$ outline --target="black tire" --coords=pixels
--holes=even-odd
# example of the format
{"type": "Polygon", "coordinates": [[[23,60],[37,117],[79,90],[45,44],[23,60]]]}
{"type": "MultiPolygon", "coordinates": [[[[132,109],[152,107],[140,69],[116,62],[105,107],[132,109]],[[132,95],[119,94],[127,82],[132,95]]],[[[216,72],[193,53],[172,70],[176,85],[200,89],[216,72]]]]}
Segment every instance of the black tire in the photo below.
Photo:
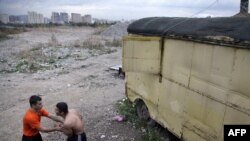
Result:
{"type": "Polygon", "coordinates": [[[148,109],[146,105],[143,101],[138,101],[136,104],[136,108],[137,114],[139,118],[139,119],[143,120],[147,122],[147,125],[151,126],[155,126],[156,123],[155,122],[150,116],[148,109]]]}

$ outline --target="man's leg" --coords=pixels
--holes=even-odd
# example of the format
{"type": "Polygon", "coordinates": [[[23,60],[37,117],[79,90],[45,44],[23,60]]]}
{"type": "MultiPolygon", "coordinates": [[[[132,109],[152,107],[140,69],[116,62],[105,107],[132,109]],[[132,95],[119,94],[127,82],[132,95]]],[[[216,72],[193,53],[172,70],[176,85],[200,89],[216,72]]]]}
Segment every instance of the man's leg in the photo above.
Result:
{"type": "Polygon", "coordinates": [[[35,140],[33,141],[43,141],[40,133],[39,133],[32,138],[33,140],[31,141],[35,140]]]}
{"type": "Polygon", "coordinates": [[[24,135],[22,137],[22,141],[31,141],[31,138],[24,135]]]}
{"type": "Polygon", "coordinates": [[[68,136],[67,141],[72,141],[72,139],[73,138],[69,137],[68,136]]]}
{"type": "Polygon", "coordinates": [[[22,137],[22,141],[43,141],[41,136],[39,132],[37,135],[33,136],[27,136],[23,135],[22,137]]]}
{"type": "Polygon", "coordinates": [[[87,134],[83,133],[81,135],[81,141],[87,141],[86,135],[87,134]]]}

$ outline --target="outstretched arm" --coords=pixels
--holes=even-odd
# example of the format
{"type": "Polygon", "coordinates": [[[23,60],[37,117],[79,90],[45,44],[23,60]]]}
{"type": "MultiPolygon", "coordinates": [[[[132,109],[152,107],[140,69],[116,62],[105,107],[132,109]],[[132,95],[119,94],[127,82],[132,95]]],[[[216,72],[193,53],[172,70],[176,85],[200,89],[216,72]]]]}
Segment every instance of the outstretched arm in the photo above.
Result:
{"type": "Polygon", "coordinates": [[[64,121],[62,118],[49,114],[47,117],[57,122],[63,123],[64,121]]]}
{"type": "Polygon", "coordinates": [[[42,132],[48,132],[59,131],[60,128],[56,127],[52,128],[45,128],[41,126],[40,121],[34,118],[29,118],[28,121],[29,125],[32,129],[36,129],[42,132]]]}
{"type": "Polygon", "coordinates": [[[49,129],[47,128],[40,127],[38,128],[37,129],[42,132],[47,132],[45,133],[49,132],[58,131],[61,129],[57,127],[49,129]]]}

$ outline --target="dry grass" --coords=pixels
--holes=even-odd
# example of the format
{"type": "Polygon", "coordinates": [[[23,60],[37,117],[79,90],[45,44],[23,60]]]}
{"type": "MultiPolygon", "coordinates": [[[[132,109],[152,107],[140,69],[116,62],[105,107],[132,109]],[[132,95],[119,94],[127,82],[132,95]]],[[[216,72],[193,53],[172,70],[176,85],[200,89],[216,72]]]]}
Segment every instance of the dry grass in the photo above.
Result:
{"type": "Polygon", "coordinates": [[[3,40],[11,38],[7,35],[13,34],[17,34],[20,33],[25,32],[28,30],[24,28],[0,28],[0,41],[3,40]]]}
{"type": "Polygon", "coordinates": [[[0,41],[3,40],[10,38],[8,36],[8,34],[1,32],[0,33],[0,41]]]}
{"type": "Polygon", "coordinates": [[[18,53],[17,57],[21,59],[16,63],[16,71],[23,72],[35,72],[43,68],[40,64],[40,62],[44,62],[48,59],[42,52],[42,48],[41,48],[38,46],[31,49],[27,49],[23,50],[22,51],[18,53]]]}
{"type": "Polygon", "coordinates": [[[107,40],[105,43],[106,46],[111,47],[121,47],[122,45],[122,40],[119,38],[113,38],[113,40],[107,40]]]}
{"type": "Polygon", "coordinates": [[[16,34],[20,33],[25,32],[28,30],[24,28],[0,28],[0,32],[3,33],[8,34],[6,35],[12,34],[16,34]]]}
{"type": "Polygon", "coordinates": [[[121,44],[121,40],[116,38],[112,39],[108,38],[109,39],[104,39],[103,37],[97,36],[92,36],[83,41],[77,40],[70,45],[67,45],[63,47],[58,45],[60,44],[57,39],[57,37],[53,34],[52,34],[50,39],[49,39],[48,43],[39,43],[35,45],[32,46],[32,48],[27,48],[22,50],[14,55],[12,56],[15,56],[16,60],[13,66],[16,71],[21,72],[32,72],[30,73],[36,72],[39,70],[54,69],[55,64],[62,61],[62,59],[73,58],[76,60],[80,58],[85,58],[91,56],[97,56],[105,54],[109,54],[118,51],[114,47],[120,46],[121,44]],[[86,51],[90,55],[81,56],[84,54],[80,53],[79,55],[79,50],[86,51]]]}
{"type": "Polygon", "coordinates": [[[59,46],[59,42],[56,36],[54,35],[56,34],[52,34],[50,39],[48,43],[48,46],[52,46],[55,47],[59,46]]]}
{"type": "Polygon", "coordinates": [[[91,50],[95,49],[99,50],[104,47],[104,43],[102,39],[96,37],[93,37],[89,38],[82,43],[82,47],[87,48],[91,50]]]}

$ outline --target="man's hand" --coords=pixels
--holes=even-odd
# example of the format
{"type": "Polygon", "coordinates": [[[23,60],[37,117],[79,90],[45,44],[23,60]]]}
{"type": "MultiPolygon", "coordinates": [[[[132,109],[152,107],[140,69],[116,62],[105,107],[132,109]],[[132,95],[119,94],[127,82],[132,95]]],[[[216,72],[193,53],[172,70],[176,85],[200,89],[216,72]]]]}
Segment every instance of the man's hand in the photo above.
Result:
{"type": "Polygon", "coordinates": [[[74,133],[73,132],[71,128],[71,127],[68,126],[60,123],[57,123],[54,125],[56,129],[59,129],[57,131],[63,132],[65,135],[70,136],[74,133]]]}
{"type": "Polygon", "coordinates": [[[55,128],[62,128],[63,126],[63,124],[59,122],[56,122],[54,125],[55,128]]]}

